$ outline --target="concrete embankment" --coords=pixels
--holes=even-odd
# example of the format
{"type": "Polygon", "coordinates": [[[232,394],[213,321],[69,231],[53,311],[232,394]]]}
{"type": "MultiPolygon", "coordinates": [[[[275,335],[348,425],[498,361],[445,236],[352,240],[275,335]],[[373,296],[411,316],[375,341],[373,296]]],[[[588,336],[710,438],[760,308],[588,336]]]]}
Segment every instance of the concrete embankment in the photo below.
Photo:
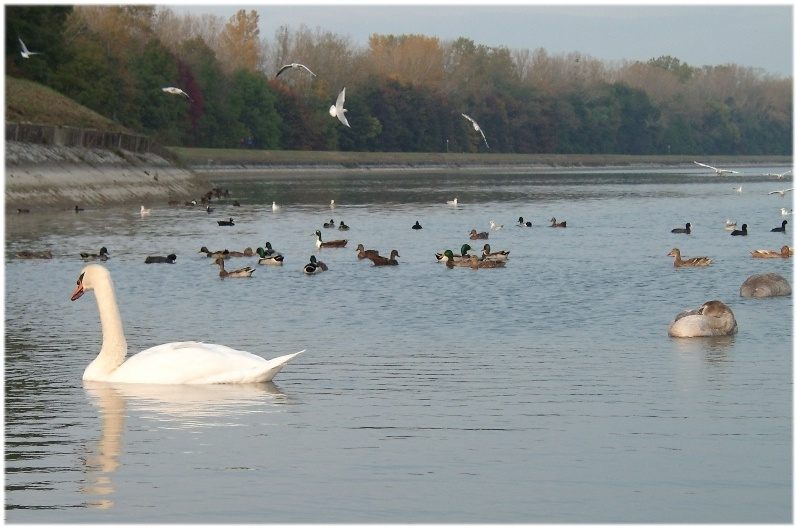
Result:
{"type": "Polygon", "coordinates": [[[97,206],[113,203],[153,203],[173,199],[182,201],[197,198],[209,189],[207,181],[189,170],[177,166],[169,160],[152,152],[134,152],[121,149],[112,149],[78,146],[42,144],[28,142],[6,141],[5,146],[5,180],[6,210],[12,212],[19,208],[89,205],[97,206]]]}

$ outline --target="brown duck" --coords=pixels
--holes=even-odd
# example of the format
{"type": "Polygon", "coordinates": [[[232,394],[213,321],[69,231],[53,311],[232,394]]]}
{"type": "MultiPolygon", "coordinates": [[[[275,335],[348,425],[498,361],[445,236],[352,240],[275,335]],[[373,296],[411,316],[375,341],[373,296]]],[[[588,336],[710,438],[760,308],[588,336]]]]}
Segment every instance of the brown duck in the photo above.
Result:
{"type": "Polygon", "coordinates": [[[678,248],[674,248],[666,255],[674,257],[674,267],[701,267],[710,265],[712,263],[712,259],[705,257],[698,257],[690,258],[685,260],[681,258],[680,250],[678,248]]]}

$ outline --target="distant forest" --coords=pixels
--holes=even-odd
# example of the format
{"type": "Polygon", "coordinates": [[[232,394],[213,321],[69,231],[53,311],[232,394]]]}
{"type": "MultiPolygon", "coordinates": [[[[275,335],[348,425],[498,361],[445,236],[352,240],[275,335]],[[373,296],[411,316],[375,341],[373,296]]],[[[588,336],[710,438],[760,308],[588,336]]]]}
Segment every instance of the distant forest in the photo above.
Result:
{"type": "Polygon", "coordinates": [[[347,37],[319,29],[282,27],[270,39],[260,35],[257,10],[241,10],[227,20],[213,15],[177,14],[168,8],[142,5],[82,6],[6,5],[6,74],[38,81],[131,129],[150,135],[164,145],[311,150],[453,152],[489,152],[480,135],[461,114],[472,115],[485,133],[491,152],[538,153],[788,155],[792,153],[792,80],[737,65],[692,66],[668,56],[611,65],[584,54],[551,55],[543,49],[514,49],[484,46],[463,37],[449,42],[425,35],[372,35],[366,48],[354,46],[347,37]],[[327,111],[344,86],[349,130],[327,111]],[[318,77],[301,70],[288,70],[274,78],[281,66],[294,62],[306,64],[318,77]],[[192,101],[161,91],[164,86],[179,86],[191,96],[192,101]],[[25,59],[20,54],[19,37],[37,54],[25,59]]]}

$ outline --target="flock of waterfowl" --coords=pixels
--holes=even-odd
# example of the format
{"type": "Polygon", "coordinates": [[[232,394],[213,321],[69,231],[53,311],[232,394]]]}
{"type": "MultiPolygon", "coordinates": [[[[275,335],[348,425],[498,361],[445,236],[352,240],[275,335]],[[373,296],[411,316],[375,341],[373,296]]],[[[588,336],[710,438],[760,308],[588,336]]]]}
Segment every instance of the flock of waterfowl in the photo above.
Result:
{"type": "MultiPolygon", "coordinates": [[[[736,332],[736,323],[730,308],[719,300],[711,300],[697,309],[683,312],[676,316],[669,329],[669,335],[686,337],[723,335],[736,332]]],[[[258,265],[283,265],[284,255],[274,249],[268,240],[263,247],[245,248],[242,252],[226,249],[212,251],[203,245],[199,251],[212,259],[219,269],[219,278],[249,278],[257,269],[249,266],[228,270],[226,264],[230,257],[258,257],[258,265]]],[[[489,243],[483,245],[480,253],[471,253],[473,249],[467,242],[460,247],[460,253],[456,254],[449,248],[435,254],[436,260],[450,268],[461,267],[476,269],[505,267],[510,254],[508,250],[493,251],[489,243]]],[[[764,297],[791,294],[791,288],[787,280],[776,274],[760,274],[749,277],[740,290],[741,296],[764,297]]],[[[355,251],[359,260],[369,260],[375,266],[398,266],[400,256],[398,249],[392,249],[387,257],[374,249],[366,249],[363,244],[358,244],[355,251]]],[[[711,266],[713,259],[707,256],[685,258],[675,246],[667,255],[673,258],[674,268],[711,266]]],[[[788,259],[794,254],[794,248],[783,244],[780,249],[755,249],[750,252],[751,257],[766,259],[788,259]]],[[[349,239],[325,239],[319,228],[309,235],[315,237],[315,248],[346,248],[349,239]]],[[[220,198],[230,195],[228,191],[215,188],[196,201],[185,202],[186,206],[206,205],[208,214],[214,210],[208,205],[213,196],[220,198]]],[[[501,231],[505,226],[491,219],[489,231],[470,230],[468,236],[471,241],[487,240],[491,231],[501,231]]],[[[308,263],[301,267],[305,274],[312,275],[330,270],[326,264],[311,255],[308,263]]],[[[82,252],[79,257],[84,261],[105,261],[111,258],[106,247],[101,247],[98,253],[82,252]]],[[[735,221],[726,219],[725,228],[733,237],[748,236],[748,224],[744,223],[739,230],[735,221]]],[[[49,250],[41,252],[23,250],[16,253],[19,259],[52,259],[52,254],[49,250]]],[[[145,263],[175,264],[177,256],[173,253],[166,256],[146,256],[145,263]]],[[[342,220],[336,225],[334,218],[322,223],[323,228],[347,231],[351,228],[342,220]]],[[[693,227],[690,221],[683,226],[671,229],[671,233],[691,235],[693,227]]],[[[551,217],[548,227],[566,228],[568,222],[551,217]]],[[[788,221],[783,219],[780,225],[769,229],[774,233],[786,233],[788,221]]],[[[515,226],[526,228],[532,227],[532,222],[520,216],[515,226]]],[[[234,219],[230,216],[227,220],[216,220],[218,226],[235,226],[234,219]]],[[[139,212],[142,217],[150,216],[151,210],[142,205],[139,212]]],[[[414,230],[423,230],[419,220],[409,227],[414,230]]],[[[456,197],[446,202],[449,206],[458,206],[459,202],[456,197]]],[[[792,211],[781,207],[781,215],[788,216],[792,211]]],[[[280,207],[273,201],[272,210],[277,211],[280,207]]],[[[335,204],[332,200],[329,207],[334,210],[335,204]]],[[[76,213],[83,210],[75,205],[76,213]]],[[[173,200],[169,205],[177,205],[173,200]]],[[[233,205],[240,206],[237,200],[233,205]]]]}
{"type": "MultiPolygon", "coordinates": [[[[724,303],[718,300],[709,300],[696,309],[684,311],[678,314],[668,328],[668,335],[675,337],[691,338],[696,337],[726,336],[737,332],[738,326],[732,310],[724,303]]],[[[740,296],[756,298],[791,295],[791,286],[787,279],[775,273],[755,274],[747,278],[740,287],[740,296]]],[[[679,248],[673,248],[667,255],[674,258],[674,268],[689,267],[705,267],[711,265],[713,260],[706,256],[682,258],[679,248]]],[[[752,258],[790,258],[794,252],[794,248],[784,244],[779,250],[761,249],[752,250],[750,253],[752,258]]],[[[735,221],[728,218],[725,222],[725,229],[730,232],[730,236],[748,236],[748,224],[743,224],[739,230],[735,221]]],[[[686,222],[684,228],[673,228],[670,233],[691,235],[692,231],[692,223],[686,222]]],[[[787,220],[782,220],[781,225],[771,229],[770,232],[786,234],[787,220]]],[[[792,214],[785,208],[781,208],[781,215],[792,214]]]]}
{"type": "MultiPolygon", "coordinates": [[[[676,246],[666,255],[674,257],[674,267],[678,268],[683,267],[701,267],[708,266],[713,262],[711,258],[704,256],[683,259],[679,250],[676,246]]],[[[751,251],[751,256],[755,258],[788,258],[792,256],[794,252],[794,248],[784,245],[779,250],[757,249],[751,251]]],[[[725,230],[731,230],[730,236],[748,236],[748,224],[743,224],[741,229],[736,229],[736,222],[729,219],[725,223],[725,230]]],[[[679,234],[691,234],[692,223],[686,222],[684,228],[673,228],[670,233],[679,234]]],[[[783,220],[781,226],[772,228],[770,232],[786,233],[787,220],[783,220]]]]}

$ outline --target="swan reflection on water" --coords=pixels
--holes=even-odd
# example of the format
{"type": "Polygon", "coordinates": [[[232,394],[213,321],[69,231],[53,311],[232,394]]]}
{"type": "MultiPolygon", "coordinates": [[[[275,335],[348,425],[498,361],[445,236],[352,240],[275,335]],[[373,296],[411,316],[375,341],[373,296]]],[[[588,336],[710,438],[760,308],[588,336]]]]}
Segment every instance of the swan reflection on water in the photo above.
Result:
{"type": "Polygon", "coordinates": [[[84,388],[91,403],[98,409],[101,422],[101,432],[98,440],[83,460],[85,476],[81,492],[91,497],[85,505],[97,509],[111,509],[114,505],[113,496],[116,490],[111,476],[120,466],[126,417],[131,413],[143,418],[166,422],[169,428],[183,429],[201,427],[211,428],[236,426],[234,419],[237,415],[278,412],[281,405],[290,401],[275,383],[197,385],[117,384],[104,382],[84,381],[84,388]]]}

